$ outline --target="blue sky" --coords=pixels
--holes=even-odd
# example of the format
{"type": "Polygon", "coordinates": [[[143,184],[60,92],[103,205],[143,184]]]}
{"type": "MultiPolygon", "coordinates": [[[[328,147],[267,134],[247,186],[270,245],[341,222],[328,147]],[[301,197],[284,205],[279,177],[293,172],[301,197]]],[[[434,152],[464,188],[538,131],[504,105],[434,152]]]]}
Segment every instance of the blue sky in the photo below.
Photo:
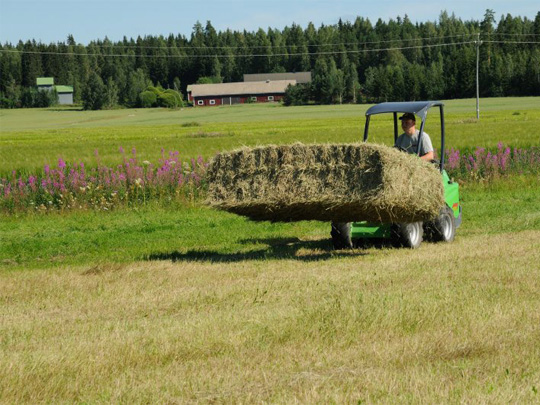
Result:
{"type": "Polygon", "coordinates": [[[495,10],[496,20],[508,13],[534,19],[540,8],[539,0],[492,0],[408,1],[386,0],[371,1],[335,0],[178,0],[0,0],[0,42],[16,42],[20,40],[35,39],[44,43],[64,41],[71,33],[77,42],[85,44],[92,40],[107,38],[118,41],[124,36],[135,38],[139,35],[181,34],[189,36],[196,21],[205,24],[208,19],[218,31],[227,29],[255,31],[259,28],[280,28],[295,23],[305,27],[310,20],[317,26],[334,24],[340,19],[352,21],[358,16],[368,18],[374,23],[380,18],[386,21],[407,14],[413,22],[436,21],[442,10],[452,13],[463,20],[480,20],[487,8],[495,10]]]}

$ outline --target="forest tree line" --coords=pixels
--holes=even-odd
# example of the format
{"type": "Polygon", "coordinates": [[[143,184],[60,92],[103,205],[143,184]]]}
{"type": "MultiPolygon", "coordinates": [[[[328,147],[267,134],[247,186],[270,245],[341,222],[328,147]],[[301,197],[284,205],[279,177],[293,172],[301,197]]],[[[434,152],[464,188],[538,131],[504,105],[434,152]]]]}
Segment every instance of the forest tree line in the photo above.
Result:
{"type": "Polygon", "coordinates": [[[55,84],[74,86],[74,101],[88,108],[138,107],[179,105],[178,93],[185,93],[188,84],[198,83],[243,81],[243,74],[312,71],[312,83],[287,90],[286,104],[319,103],[360,103],[393,100],[447,99],[475,97],[477,46],[479,50],[480,95],[484,97],[540,95],[540,10],[534,20],[504,14],[496,23],[495,12],[487,9],[482,21],[464,21],[443,11],[436,22],[412,23],[407,16],[373,23],[368,19],[358,16],[355,21],[317,27],[310,23],[305,29],[296,24],[282,29],[260,29],[255,32],[239,31],[216,31],[209,20],[205,25],[196,22],[189,38],[183,35],[148,36],[114,42],[106,38],[81,45],[70,35],[65,42],[45,44],[30,40],[0,45],[0,105],[5,108],[39,106],[48,102],[35,91],[36,77],[54,77],[55,84]]]}

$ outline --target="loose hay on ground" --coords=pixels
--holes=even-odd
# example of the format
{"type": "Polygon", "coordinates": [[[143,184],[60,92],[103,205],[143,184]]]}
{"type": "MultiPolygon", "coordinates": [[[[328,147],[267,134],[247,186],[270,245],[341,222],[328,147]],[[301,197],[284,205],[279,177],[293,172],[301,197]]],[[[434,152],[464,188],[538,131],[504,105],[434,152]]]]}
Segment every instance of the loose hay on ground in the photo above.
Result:
{"type": "Polygon", "coordinates": [[[346,222],[363,220],[381,222],[410,222],[430,219],[436,216],[444,203],[441,176],[435,166],[390,147],[365,143],[355,144],[329,144],[307,145],[297,143],[292,145],[270,146],[251,148],[245,147],[236,151],[218,154],[210,163],[207,174],[209,189],[209,204],[216,208],[248,217],[254,220],[287,221],[313,220],[346,222]]]}

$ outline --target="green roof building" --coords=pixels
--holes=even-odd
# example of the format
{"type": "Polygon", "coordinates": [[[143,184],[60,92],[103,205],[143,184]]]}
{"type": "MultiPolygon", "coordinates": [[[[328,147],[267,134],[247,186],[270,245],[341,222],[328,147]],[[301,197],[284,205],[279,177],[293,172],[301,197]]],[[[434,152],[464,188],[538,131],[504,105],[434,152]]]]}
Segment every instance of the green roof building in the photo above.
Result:
{"type": "Polygon", "coordinates": [[[73,104],[73,91],[74,91],[72,86],[60,85],[54,86],[54,77],[36,77],[36,83],[38,90],[44,90],[51,91],[54,89],[56,90],[58,97],[58,102],[60,105],[73,104]]]}
{"type": "Polygon", "coordinates": [[[52,77],[40,77],[36,78],[36,83],[38,87],[38,88],[45,87],[50,87],[54,86],[54,78],[52,77]]]}
{"type": "Polygon", "coordinates": [[[74,91],[72,86],[59,85],[55,86],[55,87],[58,97],[58,103],[61,105],[69,104],[67,105],[73,104],[73,91],[74,91]]]}

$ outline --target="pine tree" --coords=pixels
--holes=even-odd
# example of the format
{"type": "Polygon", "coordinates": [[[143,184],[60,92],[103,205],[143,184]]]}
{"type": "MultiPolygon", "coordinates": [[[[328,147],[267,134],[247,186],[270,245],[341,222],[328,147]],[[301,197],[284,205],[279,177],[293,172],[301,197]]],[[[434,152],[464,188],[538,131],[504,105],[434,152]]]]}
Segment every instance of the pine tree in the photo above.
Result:
{"type": "Polygon", "coordinates": [[[38,47],[35,41],[27,41],[24,45],[21,60],[22,85],[26,87],[32,87],[36,85],[36,78],[43,75],[41,60],[41,58],[38,52],[38,47]]]}
{"type": "Polygon", "coordinates": [[[324,57],[320,57],[316,62],[312,77],[312,93],[316,101],[320,102],[324,102],[328,100],[328,90],[330,86],[328,82],[329,82],[329,70],[328,65],[324,57]]]}
{"type": "Polygon", "coordinates": [[[147,42],[151,48],[148,49],[148,56],[146,64],[148,70],[148,74],[153,83],[158,83],[156,82],[164,83],[168,83],[168,73],[167,58],[168,52],[166,43],[162,37],[151,39],[147,42]]]}
{"type": "Polygon", "coordinates": [[[357,99],[358,94],[360,87],[356,65],[353,63],[348,63],[346,67],[344,72],[345,82],[345,96],[346,100],[356,104],[358,100],[357,99]]]}
{"type": "Polygon", "coordinates": [[[328,76],[328,88],[326,89],[324,99],[331,103],[336,103],[343,104],[343,96],[345,92],[345,83],[344,78],[343,71],[337,68],[335,61],[332,59],[330,62],[328,76]]]}
{"type": "Polygon", "coordinates": [[[255,36],[255,41],[253,51],[256,55],[262,55],[260,56],[254,57],[253,66],[253,73],[264,73],[270,71],[272,50],[271,49],[271,44],[264,30],[260,28],[257,32],[255,36]]]}
{"type": "Polygon", "coordinates": [[[97,73],[93,72],[86,83],[82,94],[83,108],[86,110],[97,110],[101,109],[106,101],[106,87],[103,83],[102,79],[97,73]]]}
{"type": "Polygon", "coordinates": [[[148,86],[152,84],[142,69],[137,69],[135,72],[131,72],[127,82],[126,99],[127,105],[132,107],[136,107],[140,105],[139,93],[145,91],[148,86]]]}
{"type": "Polygon", "coordinates": [[[119,99],[119,91],[117,86],[113,79],[110,76],[107,81],[103,106],[104,107],[109,109],[114,107],[117,106],[119,99]]]}

